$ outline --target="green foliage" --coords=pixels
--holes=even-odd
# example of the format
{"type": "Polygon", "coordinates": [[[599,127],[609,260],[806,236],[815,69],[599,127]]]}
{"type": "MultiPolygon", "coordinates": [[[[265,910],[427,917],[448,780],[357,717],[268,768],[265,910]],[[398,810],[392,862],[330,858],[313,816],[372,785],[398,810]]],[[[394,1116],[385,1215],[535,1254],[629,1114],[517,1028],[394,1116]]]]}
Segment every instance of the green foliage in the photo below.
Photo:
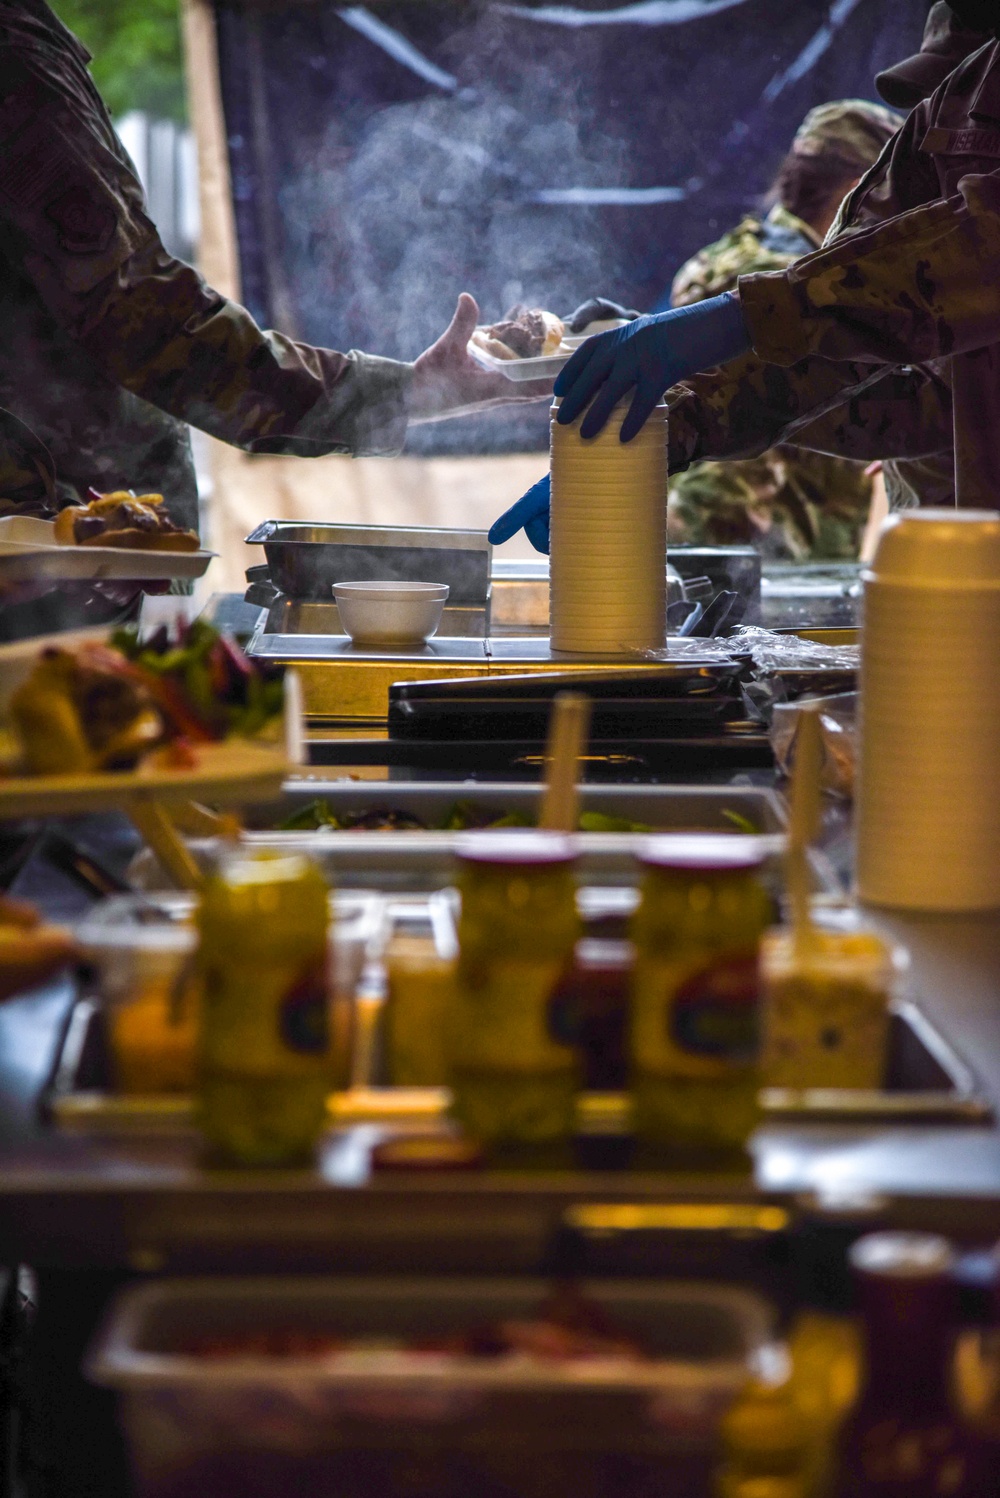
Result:
{"type": "Polygon", "coordinates": [[[114,118],[132,109],[141,109],[156,117],[185,120],[186,108],[178,0],[49,0],[57,14],[93,54],[92,75],[114,118]]]}

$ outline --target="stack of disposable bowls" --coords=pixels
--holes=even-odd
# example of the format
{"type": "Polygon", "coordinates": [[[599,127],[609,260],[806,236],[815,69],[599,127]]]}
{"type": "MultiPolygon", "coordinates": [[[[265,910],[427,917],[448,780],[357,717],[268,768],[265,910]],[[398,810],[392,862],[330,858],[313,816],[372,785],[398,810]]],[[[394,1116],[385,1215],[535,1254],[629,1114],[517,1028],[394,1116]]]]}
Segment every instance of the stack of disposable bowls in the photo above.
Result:
{"type": "Polygon", "coordinates": [[[861,670],[857,804],[857,888],[863,900],[895,908],[934,911],[972,911],[1000,907],[1000,513],[991,511],[930,509],[899,513],[886,521],[871,568],[865,575],[861,670]]]}
{"type": "Polygon", "coordinates": [[[550,579],[551,646],[554,651],[602,657],[623,656],[664,646],[666,626],[666,515],[667,481],[666,406],[660,403],[634,440],[622,445],[619,436],[628,401],[617,407],[600,435],[587,441],[580,437],[579,422],[564,426],[557,424],[554,405],[551,426],[551,498],[550,579]]]}

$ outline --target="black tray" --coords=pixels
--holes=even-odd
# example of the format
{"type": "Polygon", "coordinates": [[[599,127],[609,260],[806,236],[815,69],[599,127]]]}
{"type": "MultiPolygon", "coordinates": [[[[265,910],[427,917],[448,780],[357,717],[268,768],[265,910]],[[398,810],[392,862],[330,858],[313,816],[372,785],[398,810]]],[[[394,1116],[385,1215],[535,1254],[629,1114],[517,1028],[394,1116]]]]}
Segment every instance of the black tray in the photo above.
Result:
{"type": "MultiPolygon", "coordinates": [[[[544,742],[536,738],[516,740],[490,738],[456,739],[388,738],[376,737],[310,738],[308,748],[310,765],[375,765],[452,773],[489,775],[525,779],[540,779],[544,769],[544,742]]],[[[760,730],[730,727],[725,733],[624,740],[591,739],[583,768],[586,780],[643,781],[657,776],[773,766],[774,760],[768,737],[760,730]]]]}

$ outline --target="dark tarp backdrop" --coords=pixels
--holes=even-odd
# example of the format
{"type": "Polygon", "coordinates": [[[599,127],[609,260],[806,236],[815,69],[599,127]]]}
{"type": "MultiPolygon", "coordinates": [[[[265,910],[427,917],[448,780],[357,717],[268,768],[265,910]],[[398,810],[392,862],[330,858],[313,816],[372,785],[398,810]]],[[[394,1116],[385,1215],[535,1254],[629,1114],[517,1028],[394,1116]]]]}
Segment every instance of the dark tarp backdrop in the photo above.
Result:
{"type": "MultiPolygon", "coordinates": [[[[260,322],[320,345],[412,358],[444,329],[460,289],[474,291],[489,322],[519,299],[565,314],[590,295],[604,295],[647,311],[663,306],[674,271],[694,251],[723,232],[764,195],[801,119],[812,105],[845,96],[875,98],[874,74],[918,49],[929,0],[643,0],[611,9],[456,0],[406,0],[343,8],[330,0],[216,0],[221,78],[230,155],[244,300],[260,322]]],[[[407,450],[428,453],[526,451],[547,446],[547,411],[541,407],[413,429],[407,450]]]]}

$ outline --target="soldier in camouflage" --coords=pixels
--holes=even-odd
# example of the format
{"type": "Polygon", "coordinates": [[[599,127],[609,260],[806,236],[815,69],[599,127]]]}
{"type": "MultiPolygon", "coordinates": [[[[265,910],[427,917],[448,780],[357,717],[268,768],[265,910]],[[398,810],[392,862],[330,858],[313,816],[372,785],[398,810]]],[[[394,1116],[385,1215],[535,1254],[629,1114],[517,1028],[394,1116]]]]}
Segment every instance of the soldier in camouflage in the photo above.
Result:
{"type": "Polygon", "coordinates": [[[482,370],[465,351],[478,314],[473,298],[463,295],[451,327],[415,364],[306,346],[258,327],[246,310],[212,290],[193,269],[168,255],[147,212],[141,185],[88,73],[89,54],[41,0],[0,0],[0,408],[0,509],[43,514],[82,497],[88,487],[162,492],[175,521],[197,529],[197,496],[187,424],[247,451],[315,456],[328,453],[381,454],[399,450],[409,422],[550,394],[550,387],[521,386],[482,370]]]}
{"type": "MultiPolygon", "coordinates": [[[[781,445],[751,460],[697,463],[671,480],[667,532],[671,544],[752,544],[766,556],[793,560],[855,559],[870,506],[872,484],[862,464],[838,457],[781,445]]],[[[797,133],[773,189],[776,199],[766,216],[748,215],[725,236],[696,254],[674,277],[670,303],[680,307],[735,289],[741,275],[784,270],[796,260],[818,249],[844,195],[873,163],[903,120],[892,111],[861,100],[841,100],[811,110],[797,133]]]]}
{"type": "MultiPolygon", "coordinates": [[[[696,339],[664,315],[632,331],[595,337],[562,375],[564,408],[570,415],[612,388],[620,398],[636,387],[634,333],[643,334],[645,400],[660,371],[668,409],[668,463],[672,475],[703,461],[753,458],[780,442],[862,461],[901,459],[913,480],[913,498],[995,509],[1000,487],[1000,128],[1000,0],[951,0],[949,21],[960,58],[928,97],[921,97],[888,147],[844,201],[822,247],[783,269],[746,274],[737,283],[743,353],[712,358],[724,314],[727,340],[733,327],[725,296],[712,303],[714,323],[701,323],[703,355],[695,352],[696,339]]],[[[545,478],[498,519],[490,534],[497,543],[524,525],[542,542],[548,514],[548,482],[545,478]]],[[[932,75],[924,66],[912,85],[919,96],[932,75]]]]}
{"type": "Polygon", "coordinates": [[[845,201],[823,248],[784,270],[741,277],[738,294],[753,350],[717,370],[694,376],[668,392],[670,467],[677,472],[699,459],[750,455],[779,440],[866,459],[900,457],[954,464],[951,498],[958,505],[995,508],[1000,484],[1000,47],[993,29],[1000,25],[1000,5],[982,0],[955,0],[951,8],[969,30],[992,32],[910,115],[889,148],[845,201]]]}

